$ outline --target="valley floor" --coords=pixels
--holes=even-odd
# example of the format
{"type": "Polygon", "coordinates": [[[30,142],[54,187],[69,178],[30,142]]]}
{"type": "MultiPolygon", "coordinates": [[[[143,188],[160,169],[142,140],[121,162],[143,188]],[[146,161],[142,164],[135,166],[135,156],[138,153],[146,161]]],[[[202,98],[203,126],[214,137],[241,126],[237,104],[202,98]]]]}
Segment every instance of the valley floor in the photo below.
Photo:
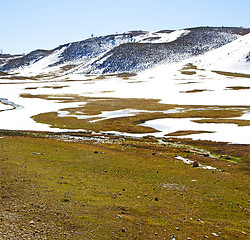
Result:
{"type": "Polygon", "coordinates": [[[250,94],[249,75],[205,70],[189,64],[182,66],[166,66],[136,75],[121,74],[109,76],[62,76],[44,75],[24,77],[13,74],[0,77],[0,181],[1,185],[0,208],[0,239],[171,239],[172,235],[179,239],[247,239],[249,234],[249,217],[250,117],[250,94]]]}
{"type": "Polygon", "coordinates": [[[1,192],[0,203],[0,239],[171,239],[172,234],[178,239],[217,239],[247,239],[249,232],[249,164],[250,156],[249,145],[232,145],[202,141],[172,139],[172,140],[149,137],[139,139],[76,133],[56,134],[37,132],[2,131],[0,135],[1,192]],[[198,162],[201,167],[194,167],[181,161],[181,157],[198,162]],[[200,165],[213,167],[207,169],[200,165]]]}

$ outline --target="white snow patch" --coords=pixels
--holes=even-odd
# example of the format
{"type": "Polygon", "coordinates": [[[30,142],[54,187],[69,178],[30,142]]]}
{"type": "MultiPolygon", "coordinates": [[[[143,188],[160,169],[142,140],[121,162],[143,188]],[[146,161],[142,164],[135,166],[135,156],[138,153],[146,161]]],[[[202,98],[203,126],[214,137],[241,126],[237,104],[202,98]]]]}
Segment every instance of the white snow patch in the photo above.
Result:
{"type": "Polygon", "coordinates": [[[183,131],[208,131],[214,133],[208,133],[192,134],[180,137],[184,138],[190,138],[197,140],[207,140],[233,143],[242,144],[250,144],[250,134],[246,134],[250,132],[250,126],[239,126],[235,124],[229,124],[207,123],[201,123],[203,124],[193,122],[194,118],[176,119],[167,118],[165,119],[160,119],[152,120],[148,121],[140,125],[142,126],[151,127],[161,132],[152,134],[158,137],[162,137],[167,134],[182,130],[183,131]]]}
{"type": "Polygon", "coordinates": [[[134,41],[140,43],[166,43],[174,41],[181,37],[186,35],[190,33],[190,31],[188,30],[177,30],[169,33],[151,32],[150,32],[144,35],[140,36],[134,38],[134,41]]]}
{"type": "MultiPolygon", "coordinates": [[[[185,163],[191,165],[189,164],[193,164],[194,161],[190,160],[186,158],[180,157],[182,156],[179,156],[175,157],[175,158],[184,162],[185,163]]],[[[199,164],[199,168],[211,170],[215,170],[217,168],[214,167],[205,165],[199,164]]]]}
{"type": "Polygon", "coordinates": [[[121,110],[107,111],[102,111],[101,114],[95,115],[86,115],[79,113],[81,112],[76,112],[78,113],[77,115],[71,114],[67,111],[58,111],[58,117],[75,117],[78,119],[83,119],[96,118],[100,118],[98,119],[88,121],[91,122],[96,122],[105,120],[115,118],[125,117],[134,116],[139,113],[144,112],[151,112],[149,111],[144,110],[128,109],[119,109],[121,110]]]}

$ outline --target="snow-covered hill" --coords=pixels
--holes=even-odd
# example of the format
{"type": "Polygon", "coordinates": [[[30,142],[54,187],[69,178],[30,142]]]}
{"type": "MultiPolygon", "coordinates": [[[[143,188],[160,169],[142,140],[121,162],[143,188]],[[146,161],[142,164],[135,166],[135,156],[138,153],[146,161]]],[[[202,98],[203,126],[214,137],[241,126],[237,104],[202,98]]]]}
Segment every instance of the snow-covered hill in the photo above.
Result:
{"type": "MultiPolygon", "coordinates": [[[[105,36],[95,37],[78,42],[68,43],[50,51],[44,50],[36,50],[24,56],[17,59],[13,59],[0,63],[0,71],[7,72],[13,72],[28,76],[33,76],[43,74],[58,76],[68,74],[104,74],[130,72],[135,73],[154,67],[161,64],[179,62],[201,55],[210,51],[221,47],[249,33],[250,29],[218,27],[199,27],[174,31],[172,30],[164,30],[155,32],[137,31],[132,31],[121,34],[116,34],[105,36]]],[[[221,60],[228,58],[228,56],[221,56],[221,60]]],[[[235,48],[243,43],[238,41],[235,48]]],[[[211,57],[203,57],[207,59],[214,59],[211,57]]],[[[249,49],[247,57],[249,61],[249,49]]]]}
{"type": "Polygon", "coordinates": [[[250,34],[246,34],[248,35],[243,36],[238,39],[219,48],[212,51],[208,52],[199,58],[199,60],[195,61],[195,64],[198,65],[202,68],[221,71],[234,72],[250,74],[250,34]]]}

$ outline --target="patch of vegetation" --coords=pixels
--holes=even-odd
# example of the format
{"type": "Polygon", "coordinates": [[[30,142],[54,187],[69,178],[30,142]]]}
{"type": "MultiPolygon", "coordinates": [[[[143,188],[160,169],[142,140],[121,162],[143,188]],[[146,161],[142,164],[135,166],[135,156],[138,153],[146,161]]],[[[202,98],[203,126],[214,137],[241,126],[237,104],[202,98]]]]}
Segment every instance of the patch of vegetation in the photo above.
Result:
{"type": "Polygon", "coordinates": [[[207,91],[211,91],[213,90],[203,89],[192,89],[194,90],[180,91],[180,93],[198,93],[207,91]]]}
{"type": "MultiPolygon", "coordinates": [[[[242,116],[246,110],[250,110],[250,106],[211,106],[177,105],[172,105],[159,103],[159,100],[155,99],[141,99],[99,98],[83,97],[76,95],[40,95],[22,94],[21,96],[25,98],[39,98],[49,100],[54,100],[67,103],[70,102],[79,102],[86,103],[81,107],[61,109],[60,111],[66,111],[68,112],[67,116],[61,117],[58,116],[57,112],[43,113],[32,117],[34,120],[38,122],[49,124],[54,127],[65,129],[82,129],[98,131],[116,131],[134,133],[145,133],[156,132],[156,130],[151,128],[140,126],[140,124],[146,121],[151,120],[165,118],[205,118],[210,119],[233,118],[242,116]],[[134,109],[139,111],[135,116],[122,117],[102,120],[101,121],[91,122],[98,119],[98,114],[100,114],[104,111],[111,111],[122,110],[125,109],[134,109]],[[170,113],[164,112],[164,111],[177,109],[182,108],[182,112],[170,113]],[[83,119],[77,118],[76,115],[85,115],[89,118],[83,119]],[[141,112],[138,110],[143,110],[147,112],[141,112]]],[[[243,120],[238,122],[246,123],[248,123],[243,120]]]]}
{"type": "Polygon", "coordinates": [[[250,126],[250,120],[234,119],[223,119],[217,118],[219,119],[206,119],[194,120],[194,122],[201,123],[216,123],[231,124],[235,124],[239,126],[250,126]]]}
{"type": "Polygon", "coordinates": [[[200,82],[194,82],[188,81],[190,82],[178,83],[180,85],[191,84],[195,84],[200,82]]]}
{"type": "Polygon", "coordinates": [[[66,86],[45,86],[42,88],[49,88],[56,89],[60,89],[65,88],[70,86],[64,85],[66,86]]]}
{"type": "Polygon", "coordinates": [[[184,70],[186,71],[182,70],[181,71],[180,70],[181,74],[188,75],[192,75],[196,74],[196,71],[190,71],[184,70]]]}
{"type": "Polygon", "coordinates": [[[182,136],[194,134],[210,133],[214,133],[210,131],[204,131],[188,130],[179,130],[181,131],[177,131],[164,135],[167,136],[182,136]]]}
{"type": "Polygon", "coordinates": [[[26,87],[25,90],[34,90],[38,89],[38,87],[26,87]]]}
{"type": "MultiPolygon", "coordinates": [[[[149,120],[164,118],[166,116],[162,113],[152,113],[150,114],[140,113],[135,116],[129,117],[125,117],[113,118],[100,121],[92,122],[91,121],[99,119],[96,117],[85,119],[79,119],[76,117],[71,117],[70,115],[65,117],[58,117],[58,114],[55,112],[48,113],[42,113],[32,117],[33,119],[38,122],[49,124],[53,127],[57,128],[66,129],[80,129],[98,131],[114,131],[132,133],[147,133],[156,132],[156,130],[152,128],[137,125],[149,120]]],[[[67,110],[66,108],[62,110],[67,110]]]]}
{"type": "Polygon", "coordinates": [[[249,90],[250,88],[250,87],[238,86],[232,86],[230,87],[226,87],[226,90],[249,90]]]}
{"type": "Polygon", "coordinates": [[[0,71],[0,76],[8,76],[9,74],[5,72],[0,71]]]}
{"type": "Polygon", "coordinates": [[[250,75],[248,74],[236,73],[221,71],[211,71],[220,75],[234,77],[246,78],[250,78],[250,75]]]}
{"type": "Polygon", "coordinates": [[[197,66],[196,66],[191,63],[185,65],[184,66],[182,69],[183,70],[198,70],[197,66]]]}
{"type": "Polygon", "coordinates": [[[77,66],[78,65],[66,65],[59,68],[63,71],[67,71],[72,69],[73,68],[77,66]]]}
{"type": "MultiPolygon", "coordinates": [[[[232,163],[223,160],[202,156],[187,152],[185,148],[168,145],[156,144],[154,140],[144,139],[124,139],[118,144],[110,143],[94,144],[90,141],[76,143],[59,141],[43,138],[19,137],[10,137],[2,135],[0,142],[0,159],[1,167],[0,171],[1,193],[0,203],[1,219],[1,233],[3,238],[30,238],[89,239],[111,239],[115,238],[126,239],[170,239],[173,232],[177,239],[185,239],[189,237],[196,239],[201,239],[214,233],[222,233],[224,239],[240,238],[245,239],[249,225],[248,216],[249,168],[232,163]],[[193,167],[175,159],[176,155],[184,156],[203,164],[210,165],[219,168],[212,171],[193,167]]],[[[221,154],[225,154],[224,146],[230,152],[233,148],[236,153],[229,156],[245,153],[239,146],[211,143],[207,147],[219,150],[221,154]]],[[[207,144],[200,141],[191,143],[203,146],[207,144]]]]}

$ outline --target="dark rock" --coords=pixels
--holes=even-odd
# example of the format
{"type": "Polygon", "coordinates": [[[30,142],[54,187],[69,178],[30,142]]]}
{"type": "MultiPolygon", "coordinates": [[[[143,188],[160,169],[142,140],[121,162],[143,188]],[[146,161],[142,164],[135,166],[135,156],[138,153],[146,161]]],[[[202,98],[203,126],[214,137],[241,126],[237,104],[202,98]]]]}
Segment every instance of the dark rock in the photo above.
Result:
{"type": "Polygon", "coordinates": [[[123,232],[125,232],[125,228],[123,226],[122,231],[123,232]]]}
{"type": "Polygon", "coordinates": [[[158,201],[159,200],[158,197],[155,197],[155,201],[158,201]]]}
{"type": "Polygon", "coordinates": [[[199,167],[199,165],[197,161],[194,161],[193,163],[193,167],[199,167]]]}

